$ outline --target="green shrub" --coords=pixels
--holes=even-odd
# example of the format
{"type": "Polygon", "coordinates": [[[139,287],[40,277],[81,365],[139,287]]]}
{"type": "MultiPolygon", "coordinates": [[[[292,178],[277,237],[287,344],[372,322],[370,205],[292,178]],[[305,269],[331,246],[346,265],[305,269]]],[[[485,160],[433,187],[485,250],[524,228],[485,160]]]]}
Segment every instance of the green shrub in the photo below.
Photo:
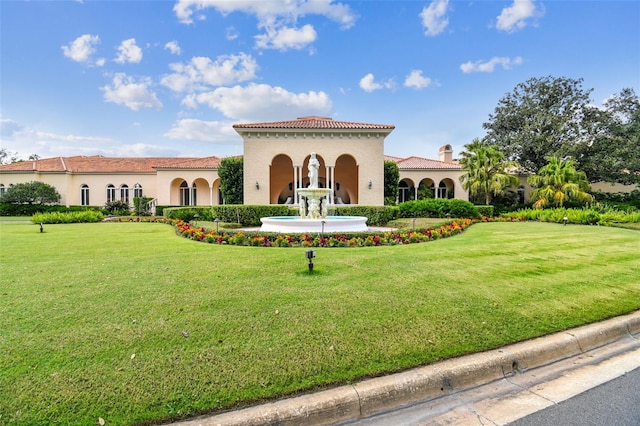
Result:
{"type": "Polygon", "coordinates": [[[260,218],[274,216],[293,216],[298,214],[297,209],[284,205],[216,205],[211,208],[212,214],[212,220],[216,218],[223,222],[230,223],[238,223],[244,226],[261,226],[260,218]]]}
{"type": "Polygon", "coordinates": [[[120,200],[116,200],[105,203],[104,208],[108,214],[119,216],[125,215],[129,215],[131,210],[130,206],[127,202],[120,200]]]}
{"type": "Polygon", "coordinates": [[[198,220],[210,221],[213,220],[212,209],[210,206],[183,206],[179,207],[165,207],[162,212],[164,217],[172,219],[179,219],[188,222],[192,221],[197,216],[198,220]]]}
{"type": "Polygon", "coordinates": [[[417,200],[404,202],[399,205],[398,217],[407,218],[427,217],[434,218],[456,217],[459,218],[474,218],[480,216],[477,208],[471,202],[455,199],[426,199],[424,200],[417,200]]]}
{"type": "Polygon", "coordinates": [[[82,223],[99,222],[103,220],[104,216],[101,212],[94,210],[87,210],[83,211],[60,212],[38,213],[30,217],[33,223],[53,224],[72,223],[82,223]]]}
{"type": "Polygon", "coordinates": [[[608,225],[614,223],[640,223],[640,211],[632,211],[620,210],[612,208],[562,208],[540,209],[526,209],[500,215],[503,217],[545,222],[562,223],[565,216],[568,223],[588,225],[608,225]]]}
{"type": "Polygon", "coordinates": [[[398,212],[398,207],[394,206],[345,206],[342,205],[338,206],[329,206],[329,214],[339,216],[363,216],[368,218],[367,223],[370,226],[383,226],[393,219],[397,218],[398,212]]]}
{"type": "Polygon", "coordinates": [[[140,216],[150,216],[151,214],[147,204],[155,198],[149,197],[134,197],[133,202],[134,200],[134,214],[140,216]]]}
{"type": "Polygon", "coordinates": [[[494,215],[494,206],[492,205],[476,205],[476,211],[477,209],[479,215],[487,217],[493,217],[494,215]]]}

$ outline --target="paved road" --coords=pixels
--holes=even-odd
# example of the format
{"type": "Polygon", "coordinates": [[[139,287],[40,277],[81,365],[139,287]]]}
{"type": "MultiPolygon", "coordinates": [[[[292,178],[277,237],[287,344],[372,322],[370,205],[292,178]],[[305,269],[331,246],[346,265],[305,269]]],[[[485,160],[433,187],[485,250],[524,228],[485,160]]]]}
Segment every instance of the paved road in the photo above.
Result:
{"type": "Polygon", "coordinates": [[[617,378],[560,403],[511,423],[510,426],[582,426],[593,425],[622,426],[640,426],[640,367],[617,378]]]}

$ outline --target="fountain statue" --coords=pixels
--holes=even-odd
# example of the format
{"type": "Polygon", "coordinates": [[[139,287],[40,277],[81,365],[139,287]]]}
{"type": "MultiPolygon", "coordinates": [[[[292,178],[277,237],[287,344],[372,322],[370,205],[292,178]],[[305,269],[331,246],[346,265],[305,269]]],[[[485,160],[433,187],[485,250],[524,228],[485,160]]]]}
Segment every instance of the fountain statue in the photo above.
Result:
{"type": "Polygon", "coordinates": [[[305,188],[299,188],[295,191],[299,197],[298,217],[292,216],[268,217],[261,218],[261,231],[268,232],[290,233],[313,232],[326,232],[363,231],[369,230],[366,224],[367,218],[358,216],[328,216],[329,197],[333,192],[331,188],[319,188],[318,181],[320,163],[316,157],[316,153],[312,152],[309,159],[308,168],[309,187],[305,188]]]}

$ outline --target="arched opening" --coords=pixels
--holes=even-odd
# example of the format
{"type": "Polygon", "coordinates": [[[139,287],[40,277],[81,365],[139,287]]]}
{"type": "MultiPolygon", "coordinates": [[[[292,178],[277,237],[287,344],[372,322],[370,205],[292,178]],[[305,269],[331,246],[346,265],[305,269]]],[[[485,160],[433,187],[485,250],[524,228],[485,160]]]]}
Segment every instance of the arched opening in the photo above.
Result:
{"type": "MultiPolygon", "coordinates": [[[[335,166],[335,191],[334,195],[336,204],[357,204],[359,195],[358,183],[359,181],[359,173],[358,166],[354,157],[348,154],[343,154],[337,158],[335,166]]],[[[322,168],[320,172],[324,172],[322,168]]]]}
{"type": "Polygon", "coordinates": [[[270,194],[269,198],[271,204],[275,204],[292,203],[294,196],[294,188],[293,181],[294,175],[292,158],[284,154],[279,154],[272,158],[270,169],[270,178],[269,182],[270,194]]]}
{"type": "Polygon", "coordinates": [[[192,186],[192,194],[193,200],[192,205],[211,205],[211,195],[209,189],[209,185],[206,179],[202,178],[197,178],[194,182],[192,186]]]}
{"type": "Polygon", "coordinates": [[[416,199],[415,198],[414,193],[415,193],[415,189],[413,181],[409,179],[402,179],[398,185],[398,202],[400,203],[416,199]]]}
{"type": "Polygon", "coordinates": [[[420,181],[418,186],[417,195],[417,199],[419,200],[433,198],[435,197],[434,190],[435,185],[433,180],[429,178],[425,178],[420,181]]]}
{"type": "Polygon", "coordinates": [[[436,198],[455,198],[454,187],[454,182],[450,179],[447,178],[440,181],[437,190],[436,198]]]}

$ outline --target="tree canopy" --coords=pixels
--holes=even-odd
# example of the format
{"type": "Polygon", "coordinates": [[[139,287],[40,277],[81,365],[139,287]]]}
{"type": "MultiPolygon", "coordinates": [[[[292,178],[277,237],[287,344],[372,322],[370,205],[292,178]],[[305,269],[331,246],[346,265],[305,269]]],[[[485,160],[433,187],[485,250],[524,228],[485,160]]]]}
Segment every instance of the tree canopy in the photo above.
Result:
{"type": "Polygon", "coordinates": [[[512,92],[500,99],[494,113],[490,114],[489,119],[483,126],[487,131],[486,139],[488,143],[497,145],[509,160],[515,160],[527,171],[534,172],[544,166],[550,156],[566,157],[574,152],[575,145],[586,137],[588,130],[586,110],[590,109],[590,91],[582,88],[582,79],[558,78],[549,77],[533,78],[517,85],[512,92]]]}
{"type": "Polygon", "coordinates": [[[220,178],[220,188],[225,204],[243,204],[243,158],[230,157],[221,160],[218,169],[218,174],[220,178]]]}
{"type": "Polygon", "coordinates": [[[547,77],[533,78],[517,85],[512,92],[500,99],[493,113],[489,115],[489,121],[482,125],[488,132],[484,139],[490,144],[496,144],[508,159],[517,161],[527,172],[534,172],[545,166],[550,156],[565,159],[571,158],[580,169],[585,172],[591,182],[601,181],[627,183],[640,183],[640,103],[633,89],[627,88],[607,100],[602,108],[595,107],[590,98],[592,89],[583,89],[581,79],[547,77]]]}
{"type": "Polygon", "coordinates": [[[591,182],[603,181],[608,182],[617,182],[627,184],[640,183],[640,101],[632,88],[627,88],[605,101],[603,109],[592,110],[592,114],[596,116],[593,122],[592,138],[578,145],[575,158],[581,170],[585,171],[591,182]]]}
{"type": "Polygon", "coordinates": [[[16,184],[9,187],[0,199],[1,202],[16,204],[37,204],[41,205],[48,204],[54,204],[59,202],[61,197],[57,190],[52,186],[43,182],[35,181],[16,184]]]}
{"type": "Polygon", "coordinates": [[[472,143],[464,146],[465,150],[461,154],[460,164],[465,172],[460,178],[462,185],[465,190],[469,190],[472,196],[484,195],[486,205],[490,204],[493,196],[502,195],[507,191],[509,186],[516,186],[518,183],[518,178],[507,169],[516,167],[516,162],[506,161],[504,154],[500,151],[496,145],[489,145],[476,138],[472,143]]]}
{"type": "Polygon", "coordinates": [[[395,162],[391,161],[384,161],[384,194],[385,204],[395,204],[398,192],[399,180],[399,170],[398,166],[395,162]]]}

